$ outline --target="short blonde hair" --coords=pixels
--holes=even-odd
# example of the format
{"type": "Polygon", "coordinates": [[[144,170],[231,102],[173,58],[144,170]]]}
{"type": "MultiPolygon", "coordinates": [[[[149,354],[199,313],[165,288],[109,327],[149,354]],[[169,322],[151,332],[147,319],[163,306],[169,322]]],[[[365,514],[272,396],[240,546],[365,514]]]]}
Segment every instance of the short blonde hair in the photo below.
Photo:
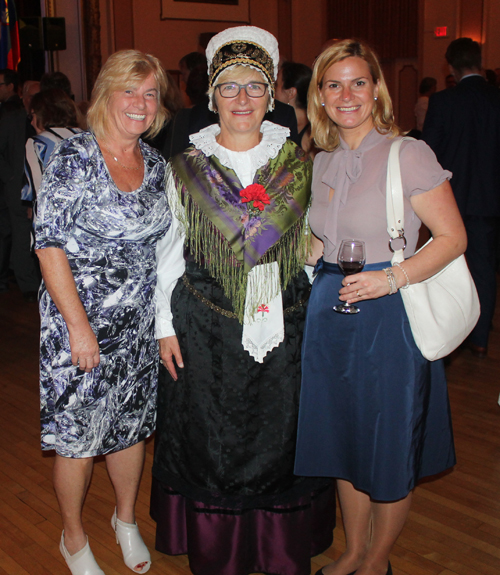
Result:
{"type": "Polygon", "coordinates": [[[144,136],[151,138],[158,134],[165,122],[170,116],[163,103],[168,86],[166,75],[158,59],[151,55],[135,50],[123,50],[112,54],[101,69],[92,91],[91,102],[87,117],[88,126],[98,138],[104,138],[108,127],[109,118],[108,109],[109,102],[114,92],[123,90],[131,85],[141,85],[152,73],[158,89],[158,111],[152,124],[146,132],[144,136]]]}
{"type": "Polygon", "coordinates": [[[373,103],[372,115],[374,126],[379,133],[386,134],[391,133],[394,137],[402,133],[394,119],[392,103],[377,56],[369,46],[360,41],[353,39],[345,39],[337,42],[327,48],[318,57],[315,62],[308,94],[308,117],[311,124],[311,136],[319,148],[331,152],[339,146],[339,134],[337,126],[328,116],[322,104],[320,94],[325,73],[332,65],[349,57],[359,57],[367,63],[374,84],[378,84],[378,99],[373,103]]]}
{"type": "MultiPolygon", "coordinates": [[[[264,73],[250,66],[238,64],[224,70],[217,79],[217,85],[226,82],[237,82],[251,71],[256,72],[261,78],[262,82],[268,86],[268,102],[267,111],[272,111],[274,108],[274,100],[272,96],[272,88],[267,78],[264,73]]],[[[215,112],[217,111],[216,100],[216,86],[211,86],[208,90],[207,94],[209,98],[209,109],[215,112]]]]}

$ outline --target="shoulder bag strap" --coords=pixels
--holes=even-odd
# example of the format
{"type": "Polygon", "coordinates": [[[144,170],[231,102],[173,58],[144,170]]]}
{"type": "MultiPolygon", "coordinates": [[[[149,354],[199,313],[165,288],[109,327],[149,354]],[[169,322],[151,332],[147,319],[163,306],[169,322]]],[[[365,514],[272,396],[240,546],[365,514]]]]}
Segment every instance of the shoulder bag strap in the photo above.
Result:
{"type": "Polygon", "coordinates": [[[414,139],[409,137],[404,137],[393,142],[391,146],[388,160],[386,188],[386,200],[387,230],[390,237],[390,248],[394,255],[391,262],[399,262],[404,261],[404,250],[406,246],[406,240],[404,234],[404,199],[399,157],[401,142],[414,139]],[[392,240],[401,239],[396,243],[403,246],[396,250],[392,244],[392,240]]]}

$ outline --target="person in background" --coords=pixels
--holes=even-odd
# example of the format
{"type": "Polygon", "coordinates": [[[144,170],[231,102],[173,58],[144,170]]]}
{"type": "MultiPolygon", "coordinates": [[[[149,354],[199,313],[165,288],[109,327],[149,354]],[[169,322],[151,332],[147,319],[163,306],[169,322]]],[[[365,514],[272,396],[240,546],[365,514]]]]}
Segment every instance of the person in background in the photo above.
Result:
{"type": "Polygon", "coordinates": [[[19,85],[19,76],[15,71],[8,69],[2,69],[0,72],[0,118],[7,112],[13,111],[22,108],[22,101],[18,93],[19,85]]]}
{"type": "Polygon", "coordinates": [[[419,97],[416,103],[414,111],[416,122],[416,129],[421,135],[429,102],[429,97],[436,92],[437,86],[437,79],[430,77],[426,77],[422,79],[419,88],[419,97]]]}
{"type": "Polygon", "coordinates": [[[386,213],[386,171],[391,144],[402,135],[394,120],[392,104],[378,59],[366,43],[348,39],[335,43],[316,59],[310,88],[308,112],[316,145],[325,151],[315,156],[309,220],[313,234],[313,252],[309,263],[317,263],[304,332],[302,379],[295,471],[298,475],[336,477],[346,537],[346,551],[335,561],[318,570],[318,575],[391,575],[389,556],[408,516],[413,490],[419,479],[444,471],[455,464],[451,419],[443,361],[427,362],[415,344],[399,289],[435,274],[463,252],[466,244],[465,231],[448,180],[452,175],[439,165],[431,149],[422,141],[403,141],[400,156],[404,201],[406,249],[404,263],[392,267],[386,213]],[[362,239],[366,247],[366,264],[361,272],[344,277],[336,261],[342,239],[362,239]],[[433,241],[414,255],[421,221],[432,231],[433,241]],[[357,305],[359,313],[348,316],[333,310],[339,300],[357,305]]]}
{"type": "Polygon", "coordinates": [[[154,138],[146,137],[144,139],[149,145],[160,151],[164,147],[167,134],[168,124],[178,111],[179,112],[184,106],[184,99],[181,91],[176,81],[168,71],[165,71],[167,79],[168,85],[163,104],[168,112],[168,118],[165,122],[160,131],[156,134],[154,138]]]}
{"type": "Polygon", "coordinates": [[[206,61],[205,63],[194,68],[189,75],[186,86],[186,93],[190,100],[191,106],[206,103],[206,96],[208,88],[208,79],[206,61]]]}
{"type": "Polygon", "coordinates": [[[191,571],[199,575],[246,575],[257,571],[285,575],[310,575],[310,558],[331,545],[335,514],[335,500],[331,480],[294,476],[293,470],[300,375],[302,330],[310,285],[303,268],[309,241],[306,213],[309,206],[311,162],[305,152],[288,139],[289,129],[264,120],[267,109],[272,109],[279,56],[277,41],[269,32],[252,26],[229,28],[212,38],[206,50],[209,73],[209,107],[220,121],[191,136],[192,146],[170,160],[171,173],[166,188],[175,214],[171,232],[175,245],[167,237],[158,244],[157,333],[163,366],[161,369],[150,516],[157,522],[156,548],[167,554],[188,553],[191,571]]]}
{"type": "Polygon", "coordinates": [[[446,89],[450,89],[456,87],[457,83],[457,82],[454,75],[452,74],[448,74],[445,78],[445,87],[446,89]]]}
{"type": "Polygon", "coordinates": [[[54,88],[35,94],[31,100],[31,122],[37,134],[26,141],[25,182],[21,194],[21,199],[32,204],[36,199],[38,190],[41,184],[42,176],[56,146],[63,140],[81,131],[79,119],[79,112],[73,100],[62,89],[54,88]]]}
{"type": "Polygon", "coordinates": [[[42,77],[40,81],[40,87],[41,91],[42,91],[54,88],[58,88],[64,91],[70,97],[74,99],[72,92],[70,80],[64,73],[59,71],[45,73],[42,77]]]}
{"type": "Polygon", "coordinates": [[[497,85],[497,80],[496,75],[494,71],[490,69],[485,69],[484,72],[485,78],[488,84],[489,84],[496,87],[497,85]]]}
{"type": "Polygon", "coordinates": [[[29,116],[31,109],[31,100],[34,95],[40,91],[40,82],[36,81],[29,80],[24,82],[22,89],[22,99],[24,107],[29,116]]]}
{"type": "Polygon", "coordinates": [[[192,52],[182,57],[178,64],[182,79],[186,85],[191,71],[200,65],[206,65],[206,59],[203,53],[197,52],[192,52]]]}
{"type": "Polygon", "coordinates": [[[144,133],[156,134],[168,114],[162,104],[166,89],[166,78],[160,62],[154,57],[135,50],[124,50],[111,55],[102,68],[94,86],[88,117],[90,130],[65,139],[53,154],[43,176],[37,199],[37,216],[35,221],[36,249],[43,275],[40,297],[41,332],[40,347],[41,437],[43,450],[56,450],[53,478],[63,524],[60,551],[73,575],[104,575],[92,553],[82,519],[82,508],[92,475],[94,457],[103,454],[116,497],[110,532],[120,545],[126,566],[141,575],[150,569],[151,556],[139,532],[135,517],[135,505],[145,457],[145,439],[154,432],[158,365],[158,349],[154,333],[154,295],[156,280],[156,243],[170,228],[171,215],[165,193],[165,160],[139,138],[144,133]]]}
{"type": "Polygon", "coordinates": [[[168,82],[168,86],[166,95],[164,101],[164,105],[169,113],[169,119],[167,122],[184,106],[182,94],[176,82],[167,70],[166,74],[168,82]]]}
{"type": "Polygon", "coordinates": [[[496,77],[496,83],[497,87],[500,87],[500,68],[495,68],[494,72],[496,77]]]}
{"type": "MultiPolygon", "coordinates": [[[[280,68],[276,85],[276,99],[293,107],[297,118],[298,140],[302,149],[308,153],[312,152],[312,145],[310,137],[310,125],[307,115],[307,95],[312,72],[308,66],[298,63],[285,61],[280,68]]],[[[314,157],[314,151],[311,156],[314,157]]]]}
{"type": "Polygon", "coordinates": [[[451,70],[457,81],[456,88],[435,93],[430,99],[422,137],[433,150],[442,166],[452,171],[451,185],[467,231],[468,244],[466,254],[468,265],[477,288],[481,307],[480,318],[465,344],[477,358],[486,356],[495,307],[497,286],[496,279],[496,266],[500,217],[500,172],[497,165],[500,154],[500,93],[497,87],[489,85],[481,74],[481,45],[469,38],[459,38],[448,45],[445,56],[451,70]]]}
{"type": "Polygon", "coordinates": [[[27,216],[25,207],[22,205],[20,195],[23,184],[25,146],[27,138],[35,133],[27,118],[27,113],[22,101],[18,94],[18,74],[11,70],[0,70],[0,236],[0,292],[6,292],[9,288],[9,269],[12,268],[16,282],[23,295],[25,301],[32,303],[36,302],[40,279],[37,262],[31,250],[31,223],[27,216]]]}

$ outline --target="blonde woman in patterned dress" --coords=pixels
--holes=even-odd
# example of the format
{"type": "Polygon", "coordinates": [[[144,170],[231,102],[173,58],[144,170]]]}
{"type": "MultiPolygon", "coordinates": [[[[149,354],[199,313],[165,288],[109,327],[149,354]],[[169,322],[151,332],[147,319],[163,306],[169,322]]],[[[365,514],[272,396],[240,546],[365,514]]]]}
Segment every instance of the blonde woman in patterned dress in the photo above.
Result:
{"type": "Polygon", "coordinates": [[[162,103],[166,88],[166,79],[159,61],[152,56],[131,50],[116,53],[109,58],[96,81],[88,117],[90,130],[67,139],[56,149],[44,174],[38,197],[36,225],[36,250],[44,277],[40,293],[41,329],[41,400],[42,450],[55,450],[54,485],[62,516],[63,528],[60,549],[73,575],[104,575],[91,552],[82,519],[82,507],[92,474],[94,456],[104,455],[116,498],[112,527],[121,546],[125,564],[136,573],[144,573],[150,568],[151,558],[138,530],[134,510],[144,461],[145,439],[155,430],[155,419],[158,355],[154,332],[155,249],[157,240],[167,232],[171,218],[164,191],[165,161],[140,139],[141,134],[155,135],[167,117],[162,103]]]}

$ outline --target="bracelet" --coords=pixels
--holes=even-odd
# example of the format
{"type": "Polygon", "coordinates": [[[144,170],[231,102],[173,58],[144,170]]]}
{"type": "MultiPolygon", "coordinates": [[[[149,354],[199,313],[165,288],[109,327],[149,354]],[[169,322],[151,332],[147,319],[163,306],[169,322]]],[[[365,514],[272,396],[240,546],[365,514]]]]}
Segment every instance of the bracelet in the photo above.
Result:
{"type": "Polygon", "coordinates": [[[393,295],[394,294],[398,291],[396,279],[393,272],[391,268],[384,268],[383,270],[385,273],[387,277],[389,285],[390,291],[389,290],[389,295],[393,295]]]}
{"type": "Polygon", "coordinates": [[[403,286],[401,286],[401,289],[407,289],[410,285],[410,280],[408,275],[405,269],[399,262],[395,262],[393,265],[398,267],[403,273],[406,279],[406,284],[403,286]]]}

